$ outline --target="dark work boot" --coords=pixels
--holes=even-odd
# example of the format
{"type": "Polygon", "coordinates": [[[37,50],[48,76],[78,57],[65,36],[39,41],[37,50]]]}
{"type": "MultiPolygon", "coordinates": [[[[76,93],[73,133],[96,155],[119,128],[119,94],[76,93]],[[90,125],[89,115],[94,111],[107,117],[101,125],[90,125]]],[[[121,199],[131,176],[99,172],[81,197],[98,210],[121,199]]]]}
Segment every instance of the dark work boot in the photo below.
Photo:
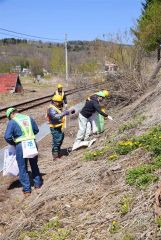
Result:
{"type": "Polygon", "coordinates": [[[61,158],[62,154],[61,156],[61,151],[59,151],[58,154],[58,158],[61,158]]]}
{"type": "Polygon", "coordinates": [[[53,157],[53,161],[57,160],[59,158],[58,153],[59,152],[54,152],[52,153],[53,157]]]}

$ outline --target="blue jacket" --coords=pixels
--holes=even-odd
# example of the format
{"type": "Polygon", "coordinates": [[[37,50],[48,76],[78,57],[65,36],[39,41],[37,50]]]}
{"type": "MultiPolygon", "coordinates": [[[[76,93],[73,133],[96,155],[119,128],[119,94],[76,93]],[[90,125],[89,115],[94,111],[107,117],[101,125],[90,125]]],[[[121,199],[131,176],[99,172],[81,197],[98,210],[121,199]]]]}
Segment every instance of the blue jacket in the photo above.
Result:
{"type": "Polygon", "coordinates": [[[49,118],[49,123],[52,124],[57,124],[61,123],[62,118],[66,115],[66,111],[64,111],[60,113],[57,112],[54,108],[50,107],[51,108],[48,108],[47,114],[49,118]]]}
{"type": "MultiPolygon", "coordinates": [[[[4,139],[5,137],[6,142],[12,145],[15,145],[15,142],[13,140],[14,137],[15,139],[21,136],[22,136],[22,132],[20,126],[12,119],[10,120],[9,120],[6,131],[5,132],[4,139]]],[[[36,135],[39,131],[38,127],[35,121],[31,118],[29,119],[31,119],[31,123],[33,131],[34,134],[36,135]]]]}

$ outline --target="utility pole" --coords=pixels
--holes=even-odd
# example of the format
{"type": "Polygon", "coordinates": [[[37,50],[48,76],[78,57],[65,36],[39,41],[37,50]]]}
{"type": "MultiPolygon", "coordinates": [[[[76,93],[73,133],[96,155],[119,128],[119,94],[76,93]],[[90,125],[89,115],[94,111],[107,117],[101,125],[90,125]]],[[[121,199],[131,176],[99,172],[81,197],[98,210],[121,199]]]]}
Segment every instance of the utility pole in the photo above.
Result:
{"type": "Polygon", "coordinates": [[[66,83],[68,83],[68,60],[67,47],[67,34],[65,34],[65,70],[66,74],[65,79],[66,79],[66,83]]]}

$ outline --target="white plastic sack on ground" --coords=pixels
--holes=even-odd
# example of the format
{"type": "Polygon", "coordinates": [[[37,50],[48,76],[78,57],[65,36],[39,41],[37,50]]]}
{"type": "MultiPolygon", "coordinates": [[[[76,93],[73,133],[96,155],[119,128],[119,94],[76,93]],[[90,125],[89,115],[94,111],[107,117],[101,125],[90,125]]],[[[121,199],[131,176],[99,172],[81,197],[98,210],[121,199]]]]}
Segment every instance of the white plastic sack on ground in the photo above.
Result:
{"type": "Polygon", "coordinates": [[[89,141],[82,141],[79,143],[77,143],[77,142],[73,144],[72,151],[73,151],[82,147],[89,147],[97,140],[95,138],[89,141]]]}
{"type": "Polygon", "coordinates": [[[4,159],[3,172],[3,176],[18,176],[19,172],[19,171],[16,159],[16,150],[14,146],[9,145],[8,148],[9,149],[5,149],[4,154],[4,159]]]}
{"type": "Polygon", "coordinates": [[[94,139],[90,140],[88,146],[89,147],[96,141],[95,137],[94,139]]]}
{"type": "Polygon", "coordinates": [[[89,141],[82,141],[79,143],[76,142],[76,144],[75,142],[72,148],[72,152],[73,151],[82,147],[88,147],[89,143],[89,141]]]}
{"type": "Polygon", "coordinates": [[[27,141],[22,141],[23,159],[24,158],[32,158],[36,156],[37,154],[38,156],[38,153],[36,145],[34,140],[25,140],[27,141]]]}

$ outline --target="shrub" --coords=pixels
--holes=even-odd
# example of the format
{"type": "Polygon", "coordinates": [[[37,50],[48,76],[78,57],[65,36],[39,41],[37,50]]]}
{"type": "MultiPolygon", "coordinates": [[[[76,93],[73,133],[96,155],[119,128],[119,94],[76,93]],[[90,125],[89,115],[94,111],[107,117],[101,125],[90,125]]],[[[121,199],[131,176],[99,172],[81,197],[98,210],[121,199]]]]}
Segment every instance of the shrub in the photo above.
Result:
{"type": "Polygon", "coordinates": [[[128,154],[128,153],[137,148],[138,148],[139,144],[138,140],[137,142],[128,140],[129,141],[122,141],[118,142],[115,148],[116,153],[122,155],[128,154]]]}
{"type": "Polygon", "coordinates": [[[153,172],[155,169],[155,167],[151,164],[146,164],[130,169],[127,174],[126,178],[126,182],[130,185],[134,185],[143,188],[141,187],[145,187],[149,184],[158,180],[158,177],[153,174],[153,172]]]}

